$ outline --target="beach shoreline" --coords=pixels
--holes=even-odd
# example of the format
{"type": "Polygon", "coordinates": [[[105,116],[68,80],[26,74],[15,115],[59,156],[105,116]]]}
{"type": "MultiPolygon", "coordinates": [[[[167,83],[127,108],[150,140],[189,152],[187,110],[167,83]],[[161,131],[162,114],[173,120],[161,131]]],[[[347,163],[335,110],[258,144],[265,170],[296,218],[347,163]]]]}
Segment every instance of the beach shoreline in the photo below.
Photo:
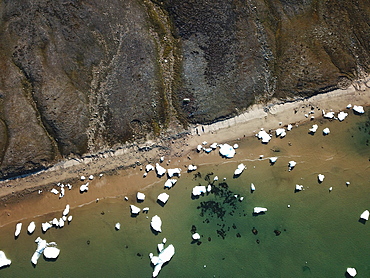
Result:
{"type": "MultiPolygon", "coordinates": [[[[205,141],[221,143],[240,140],[240,138],[252,136],[262,128],[266,130],[274,129],[291,124],[296,125],[310,120],[312,115],[317,118],[323,116],[316,111],[345,111],[348,104],[370,106],[370,88],[364,88],[357,90],[352,86],[346,90],[338,90],[304,99],[283,103],[276,101],[263,105],[259,104],[254,105],[238,116],[209,125],[192,126],[189,130],[177,135],[164,138],[142,144],[133,144],[115,150],[111,150],[94,155],[87,156],[82,159],[72,159],[61,162],[46,170],[24,177],[7,180],[0,182],[0,202],[3,207],[1,221],[2,225],[24,218],[21,211],[11,217],[7,205],[13,203],[14,207],[20,202],[37,196],[38,189],[46,192],[59,182],[63,183],[80,184],[79,177],[83,175],[87,176],[91,174],[96,177],[99,173],[114,174],[118,171],[125,170],[127,177],[130,177],[122,189],[115,191],[111,187],[109,192],[93,194],[73,199],[74,207],[90,202],[96,198],[102,198],[101,194],[107,194],[109,198],[116,194],[133,196],[138,190],[147,188],[149,184],[159,183],[157,179],[143,179],[141,175],[137,175],[137,168],[144,168],[145,164],[158,162],[160,156],[165,156],[166,161],[171,160],[176,161],[169,167],[185,166],[185,164],[195,163],[191,157],[197,145],[205,141]],[[316,113],[306,117],[313,107],[316,113]]],[[[57,205],[44,208],[45,214],[63,207],[66,203],[71,201],[66,198],[57,205]]]]}

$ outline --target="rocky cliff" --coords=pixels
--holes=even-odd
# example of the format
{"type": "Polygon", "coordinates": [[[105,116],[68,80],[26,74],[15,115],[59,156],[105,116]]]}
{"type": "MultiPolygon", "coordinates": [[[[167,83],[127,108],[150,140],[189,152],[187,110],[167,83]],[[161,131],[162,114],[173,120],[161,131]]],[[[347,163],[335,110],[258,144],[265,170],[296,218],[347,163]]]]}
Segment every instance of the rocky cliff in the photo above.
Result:
{"type": "Polygon", "coordinates": [[[124,142],[156,136],[168,129],[184,127],[189,123],[209,123],[232,116],[254,103],[276,98],[283,99],[313,95],[348,85],[370,71],[370,0],[329,1],[307,0],[227,0],[223,1],[185,0],[52,0],[2,0],[0,6],[0,178],[6,178],[38,170],[49,166],[64,157],[81,155],[113,147],[124,142]]]}

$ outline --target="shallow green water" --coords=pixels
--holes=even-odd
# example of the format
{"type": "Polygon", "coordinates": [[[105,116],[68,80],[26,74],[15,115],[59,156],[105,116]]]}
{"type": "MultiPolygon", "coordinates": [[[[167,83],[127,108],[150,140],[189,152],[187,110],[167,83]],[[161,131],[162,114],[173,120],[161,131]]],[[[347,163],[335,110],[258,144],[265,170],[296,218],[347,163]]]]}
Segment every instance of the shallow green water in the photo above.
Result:
{"type": "MultiPolygon", "coordinates": [[[[345,122],[318,120],[319,130],[314,136],[307,134],[308,129],[314,122],[295,128],[283,139],[274,139],[267,145],[262,145],[255,137],[239,142],[240,147],[234,159],[226,161],[214,153],[216,164],[198,166],[201,177],[194,178],[194,173],[183,174],[171,190],[163,190],[164,178],[156,186],[146,190],[146,200],[139,207],[151,207],[148,214],[141,214],[135,218],[129,216],[129,203],[119,198],[107,199],[71,210],[74,220],[62,229],[50,229],[43,235],[39,229],[31,236],[24,233],[25,229],[16,241],[13,236],[14,225],[3,227],[0,231],[0,247],[12,261],[12,266],[0,270],[0,277],[125,277],[151,277],[152,269],[148,255],[151,251],[157,255],[156,246],[166,236],[168,244],[175,244],[176,254],[160,273],[158,277],[345,277],[346,267],[356,267],[359,277],[370,277],[370,243],[370,223],[363,224],[358,221],[361,213],[366,209],[370,209],[369,158],[369,122],[367,115],[357,116],[351,114],[345,122]],[[30,259],[36,248],[34,240],[38,235],[49,241],[56,241],[61,251],[59,258],[53,262],[40,258],[36,268],[31,265],[30,259]],[[212,194],[195,199],[191,199],[191,189],[198,184],[207,185],[206,175],[212,172],[211,181],[216,174],[220,179],[215,184],[227,198],[212,194]],[[154,236],[149,227],[151,217],[156,214],[163,218],[162,233],[154,236]],[[165,191],[171,196],[164,208],[155,202],[158,194],[165,191]],[[240,177],[234,179],[232,174],[241,161],[248,167],[240,177]],[[191,236],[192,224],[202,237],[200,245],[192,243],[191,236]],[[265,215],[252,216],[254,206],[268,207],[265,215]],[[213,212],[209,209],[202,213],[201,202],[206,202],[220,208],[213,212]],[[290,160],[297,160],[297,166],[289,173],[287,165],[290,160]],[[268,161],[269,156],[279,156],[278,161],[272,167],[268,161]],[[305,191],[294,193],[295,184],[303,184],[305,191]],[[317,176],[320,172],[326,176],[322,184],[317,183],[317,176]],[[331,132],[327,137],[320,134],[324,127],[329,127],[331,132]],[[256,185],[256,191],[252,194],[249,188],[251,181],[256,185]],[[113,227],[116,222],[121,222],[121,230],[117,231],[113,227]],[[234,193],[244,197],[242,203],[234,198],[234,193]],[[226,176],[227,189],[220,186],[226,176]],[[258,231],[257,236],[251,232],[254,226],[258,231]],[[275,236],[274,230],[282,231],[279,236],[275,236]],[[329,187],[333,187],[333,191],[329,193],[329,187]],[[265,158],[259,160],[261,153],[265,158]],[[345,181],[351,181],[347,187],[345,181]]],[[[59,213],[36,218],[38,228],[41,222],[59,217],[59,213]]]]}

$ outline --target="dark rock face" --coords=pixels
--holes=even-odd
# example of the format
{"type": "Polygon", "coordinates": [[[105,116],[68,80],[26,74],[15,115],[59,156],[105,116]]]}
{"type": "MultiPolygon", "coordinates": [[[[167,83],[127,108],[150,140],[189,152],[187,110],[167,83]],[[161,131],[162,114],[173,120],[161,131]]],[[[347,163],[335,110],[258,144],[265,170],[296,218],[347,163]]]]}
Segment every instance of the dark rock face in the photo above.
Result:
{"type": "Polygon", "coordinates": [[[350,84],[352,80],[369,71],[370,57],[370,7],[370,0],[333,1],[295,0],[244,1],[144,0],[91,0],[87,1],[69,0],[16,0],[0,2],[0,177],[4,178],[37,170],[52,164],[62,157],[93,152],[152,134],[157,135],[174,123],[208,123],[234,115],[256,101],[299,96],[308,96],[350,84]]]}

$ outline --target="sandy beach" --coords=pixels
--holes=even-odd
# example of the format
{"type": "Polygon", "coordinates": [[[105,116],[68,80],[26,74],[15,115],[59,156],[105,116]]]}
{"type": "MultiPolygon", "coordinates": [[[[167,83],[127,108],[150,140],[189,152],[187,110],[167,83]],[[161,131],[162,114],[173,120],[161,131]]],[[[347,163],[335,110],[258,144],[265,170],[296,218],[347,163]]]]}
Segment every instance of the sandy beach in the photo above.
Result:
{"type": "Polygon", "coordinates": [[[254,105],[236,117],[210,125],[196,126],[190,127],[188,131],[175,135],[169,135],[161,139],[140,144],[136,143],[81,158],[63,161],[44,171],[27,176],[0,182],[1,192],[0,226],[17,221],[63,209],[68,202],[72,208],[88,203],[97,201],[97,199],[127,196],[131,198],[139,191],[163,181],[153,175],[143,178],[144,168],[147,163],[154,163],[158,161],[160,156],[165,156],[164,164],[168,164],[171,168],[203,163],[208,159],[211,164],[211,158],[195,155],[195,147],[203,141],[210,143],[235,142],[249,136],[253,136],[261,128],[268,130],[291,124],[299,124],[309,120],[312,115],[318,118],[322,116],[321,111],[345,111],[348,104],[368,106],[370,102],[370,88],[363,86],[356,89],[352,86],[346,90],[338,90],[308,98],[284,103],[276,101],[264,105],[260,104],[254,105]],[[56,202],[57,196],[49,192],[58,182],[73,184],[72,193],[67,192],[65,197],[56,202]],[[91,188],[87,194],[80,194],[78,189],[82,182],[78,179],[82,175],[88,176],[91,174],[95,176],[91,188]],[[309,112],[314,110],[315,114],[307,116],[309,112]],[[97,177],[101,173],[105,174],[101,177],[97,177]],[[42,189],[41,195],[37,192],[42,189]]]}

